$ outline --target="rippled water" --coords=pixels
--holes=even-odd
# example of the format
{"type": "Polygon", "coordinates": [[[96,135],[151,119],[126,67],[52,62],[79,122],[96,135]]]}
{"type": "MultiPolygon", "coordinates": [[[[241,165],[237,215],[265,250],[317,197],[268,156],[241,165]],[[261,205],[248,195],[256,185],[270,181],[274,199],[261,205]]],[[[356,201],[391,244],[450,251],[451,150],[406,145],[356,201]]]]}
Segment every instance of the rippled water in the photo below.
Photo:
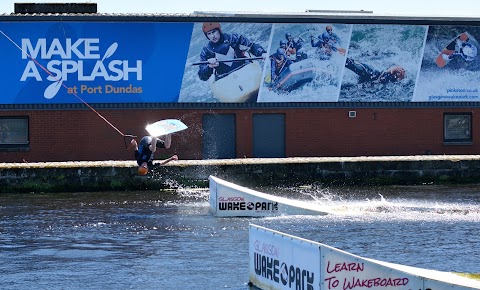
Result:
{"type": "Polygon", "coordinates": [[[0,195],[0,286],[4,289],[248,289],[248,225],[252,223],[329,245],[364,257],[436,270],[473,273],[480,273],[480,238],[480,185],[460,186],[409,186],[357,188],[324,188],[313,186],[257,189],[272,194],[286,194],[292,198],[312,200],[336,213],[328,216],[287,216],[268,218],[214,218],[209,212],[208,193],[206,189],[180,189],[175,192],[110,192],[104,193],[0,195]]]}

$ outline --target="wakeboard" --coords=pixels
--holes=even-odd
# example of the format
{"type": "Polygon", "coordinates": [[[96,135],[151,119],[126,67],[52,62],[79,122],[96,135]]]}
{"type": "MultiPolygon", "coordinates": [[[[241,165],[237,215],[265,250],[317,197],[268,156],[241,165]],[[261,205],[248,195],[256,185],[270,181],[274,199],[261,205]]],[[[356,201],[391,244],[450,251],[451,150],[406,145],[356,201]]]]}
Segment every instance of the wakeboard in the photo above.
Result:
{"type": "Polygon", "coordinates": [[[162,136],[165,135],[170,134],[184,130],[188,128],[182,121],[175,119],[164,119],[166,120],[161,120],[156,122],[152,124],[147,125],[145,129],[146,129],[151,136],[156,137],[162,136]]]}

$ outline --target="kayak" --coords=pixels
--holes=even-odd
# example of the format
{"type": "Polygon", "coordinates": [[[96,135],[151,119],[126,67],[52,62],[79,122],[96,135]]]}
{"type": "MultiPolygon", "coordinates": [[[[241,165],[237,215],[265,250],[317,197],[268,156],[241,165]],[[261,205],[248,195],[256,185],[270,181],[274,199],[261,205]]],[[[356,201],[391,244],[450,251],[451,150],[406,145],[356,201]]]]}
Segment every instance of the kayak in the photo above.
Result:
{"type": "Polygon", "coordinates": [[[221,78],[217,79],[213,75],[209,80],[210,87],[213,95],[220,102],[232,103],[249,102],[255,102],[258,95],[262,73],[262,69],[258,62],[254,61],[249,63],[221,78]]]}

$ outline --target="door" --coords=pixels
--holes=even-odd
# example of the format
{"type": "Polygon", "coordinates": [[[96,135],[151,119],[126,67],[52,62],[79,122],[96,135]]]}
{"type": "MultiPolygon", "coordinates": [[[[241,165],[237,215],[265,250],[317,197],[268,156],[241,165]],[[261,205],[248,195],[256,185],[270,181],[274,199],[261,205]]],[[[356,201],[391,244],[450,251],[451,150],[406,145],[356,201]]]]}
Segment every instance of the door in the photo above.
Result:
{"type": "Polygon", "coordinates": [[[235,120],[235,114],[204,114],[202,122],[203,130],[203,159],[223,159],[236,158],[236,143],[235,120]]]}
{"type": "Polygon", "coordinates": [[[253,114],[253,153],[254,157],[267,157],[265,158],[285,157],[285,114],[253,114]]]}

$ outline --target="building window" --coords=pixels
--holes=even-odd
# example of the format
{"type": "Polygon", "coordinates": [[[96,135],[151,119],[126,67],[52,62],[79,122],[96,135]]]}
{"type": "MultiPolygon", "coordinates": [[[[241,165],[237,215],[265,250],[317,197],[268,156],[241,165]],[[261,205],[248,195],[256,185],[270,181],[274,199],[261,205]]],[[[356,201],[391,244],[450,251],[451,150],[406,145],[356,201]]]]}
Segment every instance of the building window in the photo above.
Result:
{"type": "Polygon", "coordinates": [[[472,127],[471,118],[473,116],[469,113],[449,113],[444,115],[444,143],[454,143],[467,144],[472,142],[472,127]]]}
{"type": "Polygon", "coordinates": [[[29,134],[28,117],[0,117],[0,149],[23,149],[29,146],[29,134]]]}

